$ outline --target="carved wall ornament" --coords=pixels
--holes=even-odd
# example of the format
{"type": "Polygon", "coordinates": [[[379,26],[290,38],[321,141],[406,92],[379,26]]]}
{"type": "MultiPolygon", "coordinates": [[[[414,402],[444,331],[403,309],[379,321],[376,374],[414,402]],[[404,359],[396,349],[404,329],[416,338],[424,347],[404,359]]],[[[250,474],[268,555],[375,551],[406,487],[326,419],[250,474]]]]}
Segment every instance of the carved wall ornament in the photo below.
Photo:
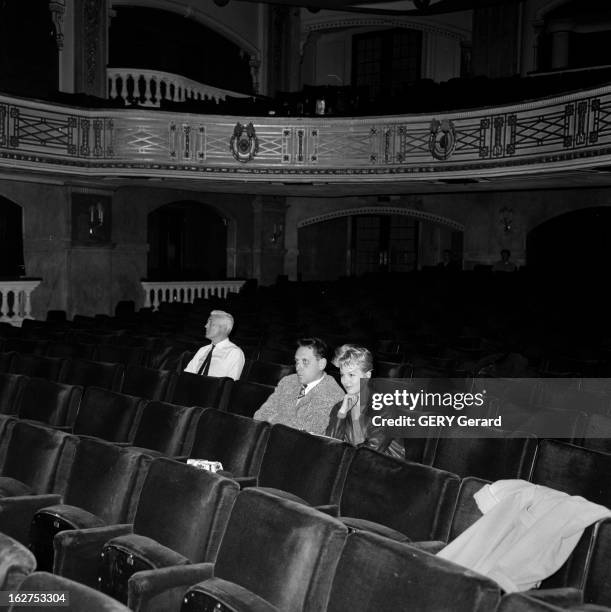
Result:
{"type": "Polygon", "coordinates": [[[49,0],[49,8],[54,26],[55,32],[55,40],[57,49],[61,51],[64,46],[63,23],[65,11],[65,0],[49,0]]]}
{"type": "Polygon", "coordinates": [[[447,160],[453,154],[456,144],[456,135],[453,121],[445,119],[441,121],[433,119],[430,126],[429,149],[434,158],[441,160],[447,160]]]}
{"type": "Polygon", "coordinates": [[[245,126],[239,122],[237,122],[230,140],[230,149],[235,159],[240,162],[245,163],[253,159],[259,150],[259,139],[257,138],[255,129],[252,122],[245,126]]]}

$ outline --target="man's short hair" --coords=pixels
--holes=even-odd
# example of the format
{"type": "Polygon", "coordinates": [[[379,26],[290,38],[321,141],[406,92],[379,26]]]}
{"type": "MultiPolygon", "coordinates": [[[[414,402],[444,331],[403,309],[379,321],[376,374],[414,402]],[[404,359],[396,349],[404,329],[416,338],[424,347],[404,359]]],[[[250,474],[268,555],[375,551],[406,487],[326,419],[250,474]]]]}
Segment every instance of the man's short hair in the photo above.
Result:
{"type": "Polygon", "coordinates": [[[232,315],[224,311],[220,310],[214,310],[210,312],[210,317],[217,317],[223,320],[225,327],[227,335],[231,334],[234,324],[234,319],[232,315]]]}
{"type": "Polygon", "coordinates": [[[298,348],[302,347],[311,348],[315,356],[319,359],[326,359],[328,352],[328,348],[325,342],[319,338],[315,337],[310,338],[302,338],[297,341],[298,348]]]}

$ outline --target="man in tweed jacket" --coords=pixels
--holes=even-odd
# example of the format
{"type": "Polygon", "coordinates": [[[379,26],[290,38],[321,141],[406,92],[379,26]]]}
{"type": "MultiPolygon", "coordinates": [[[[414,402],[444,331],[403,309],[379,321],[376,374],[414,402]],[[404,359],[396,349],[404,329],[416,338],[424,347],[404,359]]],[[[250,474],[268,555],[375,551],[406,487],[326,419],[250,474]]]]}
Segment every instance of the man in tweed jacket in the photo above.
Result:
{"type": "Polygon", "coordinates": [[[325,374],[327,347],[319,338],[299,339],[295,358],[296,374],[289,375],[280,380],[274,392],[255,414],[253,418],[273,423],[279,423],[315,434],[324,434],[328,424],[330,411],[335,404],[343,399],[344,393],[333,377],[325,374]]]}

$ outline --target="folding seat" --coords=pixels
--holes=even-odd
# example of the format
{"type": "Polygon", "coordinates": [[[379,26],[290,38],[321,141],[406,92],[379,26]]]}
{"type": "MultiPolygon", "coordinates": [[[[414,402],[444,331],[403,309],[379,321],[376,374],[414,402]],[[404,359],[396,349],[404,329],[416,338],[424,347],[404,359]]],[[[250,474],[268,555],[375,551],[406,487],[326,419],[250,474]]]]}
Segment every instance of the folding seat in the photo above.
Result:
{"type": "Polygon", "coordinates": [[[95,529],[75,530],[60,533],[55,538],[55,573],[91,586],[96,586],[106,593],[125,603],[127,599],[127,581],[133,573],[162,567],[214,561],[232,508],[239,489],[237,484],[229,479],[169,459],[161,458],[152,462],[144,483],[132,525],[109,525],[95,529]]]}
{"type": "Polygon", "coordinates": [[[0,590],[5,591],[14,590],[23,582],[24,578],[35,570],[36,566],[36,560],[34,556],[24,545],[7,535],[0,533],[0,590]]]}
{"type": "Polygon", "coordinates": [[[51,493],[63,490],[78,444],[78,438],[69,434],[23,421],[15,423],[11,430],[5,454],[0,471],[0,498],[51,493]]]}
{"type": "Polygon", "coordinates": [[[92,344],[64,343],[52,342],[47,347],[45,355],[49,357],[69,358],[89,360],[93,359],[96,348],[96,345],[92,344]]]}
{"type": "Polygon", "coordinates": [[[151,401],[146,404],[141,411],[131,445],[147,452],[154,451],[163,455],[175,457],[182,457],[188,455],[192,445],[198,420],[203,409],[194,406],[188,407],[162,402],[151,401]]]}
{"type": "Polygon", "coordinates": [[[20,338],[7,338],[4,343],[3,352],[9,352],[14,351],[20,353],[43,355],[49,342],[42,340],[31,340],[20,338]]]}
{"type": "Polygon", "coordinates": [[[16,414],[20,395],[27,380],[27,377],[14,374],[0,373],[0,414],[16,414]]]}
{"type": "Polygon", "coordinates": [[[53,563],[53,538],[59,531],[100,527],[110,524],[131,523],[133,519],[137,503],[151,458],[145,454],[96,439],[84,437],[80,439],[63,496],[51,505],[47,503],[23,513],[22,520],[31,519],[29,542],[38,562],[38,570],[51,570],[53,563]]]}
{"type": "MultiPolygon", "coordinates": [[[[272,426],[268,442],[263,457],[257,483],[259,487],[275,490],[286,497],[315,506],[338,505],[347,469],[354,452],[353,447],[337,440],[317,436],[278,424],[272,426]]],[[[331,507],[330,511],[337,510],[331,507]]]]}
{"type": "MultiPolygon", "coordinates": [[[[56,601],[61,602],[62,593],[67,593],[69,604],[65,609],[92,612],[130,612],[129,608],[112,598],[89,587],[56,575],[42,571],[36,571],[23,580],[17,590],[25,593],[38,592],[50,593],[57,597],[56,601]]],[[[23,604],[15,604],[8,608],[8,612],[20,612],[23,608],[23,604]]],[[[40,607],[30,604],[27,609],[45,611],[49,609],[49,604],[40,607]]],[[[54,607],[62,607],[64,603],[57,603],[54,607]]]]}
{"type": "Polygon", "coordinates": [[[77,359],[68,359],[64,365],[60,374],[59,382],[76,385],[80,385],[84,387],[93,386],[110,389],[117,392],[121,387],[124,370],[123,364],[115,364],[77,359]]]}
{"type": "Polygon", "coordinates": [[[401,541],[446,540],[460,483],[459,477],[452,473],[416,463],[399,460],[366,448],[358,448],[355,454],[345,479],[339,507],[339,516],[350,528],[377,533],[401,541]]]}
{"type": "Polygon", "coordinates": [[[428,612],[450,611],[457,612],[490,612],[495,610],[501,596],[500,587],[493,581],[455,564],[433,556],[425,552],[371,533],[356,532],[349,534],[334,576],[326,612],[388,612],[407,609],[428,612]]]}
{"type": "Polygon", "coordinates": [[[233,383],[227,407],[227,411],[231,413],[248,417],[252,417],[257,410],[258,410],[274,391],[274,387],[244,380],[238,380],[233,383]]]}
{"type": "Polygon", "coordinates": [[[12,362],[15,356],[16,356],[16,352],[12,351],[13,352],[0,352],[0,373],[8,373],[12,362]]]}
{"type": "Polygon", "coordinates": [[[143,347],[122,346],[111,344],[99,344],[96,349],[95,356],[95,360],[108,363],[120,363],[126,366],[132,365],[143,366],[147,366],[149,356],[147,351],[143,347]]]}
{"type": "Polygon", "coordinates": [[[241,478],[245,477],[257,479],[271,427],[268,423],[212,409],[206,409],[200,417],[190,454],[191,458],[201,459],[221,462],[224,472],[228,472],[234,477],[241,478]]]}
{"type": "Polygon", "coordinates": [[[126,394],[144,398],[149,400],[164,401],[167,397],[169,391],[172,387],[175,375],[171,370],[158,370],[137,365],[128,365],[125,372],[125,376],[123,381],[122,392],[126,394]]]}
{"type": "Polygon", "coordinates": [[[527,434],[482,427],[477,430],[477,437],[469,437],[469,431],[454,430],[436,438],[430,439],[426,449],[425,463],[437,468],[454,472],[461,477],[474,476],[493,481],[502,479],[519,478],[525,479],[529,476],[537,447],[537,437],[527,434]]]}
{"type": "Polygon", "coordinates": [[[131,442],[135,434],[135,428],[146,400],[96,387],[88,387],[84,392],[73,428],[73,434],[92,436],[113,442],[131,442]]]}
{"type": "Polygon", "coordinates": [[[128,606],[141,612],[157,610],[192,612],[203,610],[289,610],[293,612],[318,612],[325,609],[334,572],[347,536],[347,528],[338,521],[311,508],[256,489],[248,489],[238,494],[215,563],[194,564],[135,573],[128,582],[128,606]],[[184,596],[185,588],[195,584],[189,590],[184,596]]]}
{"type": "Polygon", "coordinates": [[[54,426],[63,427],[71,427],[76,417],[83,390],[81,386],[57,383],[38,378],[28,378],[17,402],[17,412],[20,418],[38,421],[54,426]]]}
{"type": "Polygon", "coordinates": [[[245,380],[273,386],[275,387],[281,379],[295,371],[294,365],[286,365],[268,362],[259,361],[255,361],[251,363],[247,376],[245,380]]]}
{"type": "Polygon", "coordinates": [[[60,358],[47,357],[34,354],[17,354],[13,360],[10,369],[10,373],[20,374],[33,377],[43,378],[50,381],[57,381],[59,377],[64,360],[60,358]]]}
{"type": "Polygon", "coordinates": [[[594,503],[611,507],[611,481],[608,476],[611,471],[611,455],[582,448],[571,444],[550,440],[544,440],[539,443],[539,447],[529,479],[533,483],[545,486],[565,492],[571,495],[579,495],[594,503]]]}
{"type": "Polygon", "coordinates": [[[190,406],[195,405],[203,407],[211,407],[222,410],[226,408],[229,398],[233,381],[231,378],[225,377],[198,376],[197,374],[183,372],[179,374],[171,394],[171,402],[177,404],[185,406],[190,406]]]}

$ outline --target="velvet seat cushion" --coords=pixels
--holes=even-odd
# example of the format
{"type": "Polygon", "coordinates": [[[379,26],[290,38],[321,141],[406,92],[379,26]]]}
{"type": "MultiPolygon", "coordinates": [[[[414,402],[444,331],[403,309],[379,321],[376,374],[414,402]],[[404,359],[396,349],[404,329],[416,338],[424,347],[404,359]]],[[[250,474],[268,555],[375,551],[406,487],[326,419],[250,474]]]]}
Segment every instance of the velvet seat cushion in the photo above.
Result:
{"type": "Polygon", "coordinates": [[[25,576],[34,571],[36,564],[36,560],[33,554],[23,545],[7,535],[0,533],[0,590],[11,590],[15,589],[25,576]]]}
{"type": "Polygon", "coordinates": [[[125,377],[123,383],[122,392],[126,394],[151,400],[164,401],[170,384],[173,378],[174,373],[168,370],[158,370],[136,365],[129,365],[126,370],[125,377]]]}
{"type": "Polygon", "coordinates": [[[77,386],[57,383],[37,378],[30,378],[25,384],[19,400],[18,409],[19,418],[30,419],[56,426],[71,425],[75,418],[82,393],[82,389],[77,386]]]}
{"type": "Polygon", "coordinates": [[[173,392],[171,401],[176,404],[187,406],[214,407],[212,408],[223,409],[223,404],[228,400],[230,388],[233,382],[231,378],[223,377],[197,376],[197,374],[182,372],[178,377],[173,392]]]}
{"type": "Polygon", "coordinates": [[[7,497],[11,497],[35,494],[31,487],[20,481],[9,477],[2,476],[0,479],[0,498],[7,497]]]}

